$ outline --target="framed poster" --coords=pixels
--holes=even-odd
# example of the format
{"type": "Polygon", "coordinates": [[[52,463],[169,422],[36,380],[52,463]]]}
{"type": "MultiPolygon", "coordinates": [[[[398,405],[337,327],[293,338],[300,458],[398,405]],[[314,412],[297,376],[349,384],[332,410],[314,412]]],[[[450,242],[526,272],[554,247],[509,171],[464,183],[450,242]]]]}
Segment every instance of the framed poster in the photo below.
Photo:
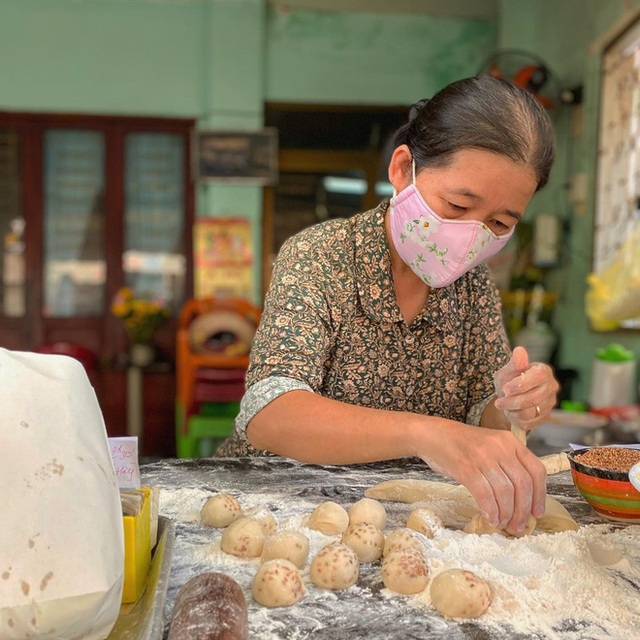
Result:
{"type": "Polygon", "coordinates": [[[251,226],[248,218],[230,217],[228,218],[197,218],[194,224],[194,294],[196,298],[215,296],[226,297],[230,296],[251,299],[253,291],[253,268],[254,264],[251,240],[251,226]]]}
{"type": "Polygon", "coordinates": [[[193,145],[194,153],[194,165],[197,180],[209,182],[228,182],[251,183],[261,185],[273,185],[277,183],[278,173],[278,143],[277,128],[266,128],[255,132],[243,132],[223,130],[217,131],[196,131],[193,145]]]}

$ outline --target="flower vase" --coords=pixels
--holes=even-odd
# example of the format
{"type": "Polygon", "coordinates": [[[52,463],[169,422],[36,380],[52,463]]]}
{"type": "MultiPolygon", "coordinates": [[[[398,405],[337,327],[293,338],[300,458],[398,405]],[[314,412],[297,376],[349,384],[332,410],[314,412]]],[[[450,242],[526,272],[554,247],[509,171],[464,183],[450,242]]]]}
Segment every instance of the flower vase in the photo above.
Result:
{"type": "Polygon", "coordinates": [[[155,351],[152,345],[145,343],[133,343],[130,348],[129,355],[130,365],[141,368],[149,366],[154,361],[155,351]]]}

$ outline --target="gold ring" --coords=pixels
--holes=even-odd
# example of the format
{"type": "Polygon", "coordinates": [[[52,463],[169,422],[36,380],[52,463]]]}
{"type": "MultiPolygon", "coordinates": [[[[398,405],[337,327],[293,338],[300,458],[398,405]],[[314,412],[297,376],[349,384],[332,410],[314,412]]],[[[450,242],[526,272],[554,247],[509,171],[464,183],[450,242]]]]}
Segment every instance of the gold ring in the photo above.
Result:
{"type": "Polygon", "coordinates": [[[540,408],[537,404],[535,407],[535,416],[537,419],[540,415],[541,411],[540,412],[540,408]]]}

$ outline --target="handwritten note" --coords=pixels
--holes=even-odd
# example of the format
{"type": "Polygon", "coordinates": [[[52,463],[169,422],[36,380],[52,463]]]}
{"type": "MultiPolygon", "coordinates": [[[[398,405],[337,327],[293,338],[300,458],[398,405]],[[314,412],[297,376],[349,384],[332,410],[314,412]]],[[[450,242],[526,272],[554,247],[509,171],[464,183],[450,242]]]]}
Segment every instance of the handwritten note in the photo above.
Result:
{"type": "Polygon", "coordinates": [[[122,489],[135,489],[139,488],[141,484],[138,457],[138,438],[134,436],[129,436],[125,437],[115,437],[109,438],[110,451],[119,487],[122,489]]]}

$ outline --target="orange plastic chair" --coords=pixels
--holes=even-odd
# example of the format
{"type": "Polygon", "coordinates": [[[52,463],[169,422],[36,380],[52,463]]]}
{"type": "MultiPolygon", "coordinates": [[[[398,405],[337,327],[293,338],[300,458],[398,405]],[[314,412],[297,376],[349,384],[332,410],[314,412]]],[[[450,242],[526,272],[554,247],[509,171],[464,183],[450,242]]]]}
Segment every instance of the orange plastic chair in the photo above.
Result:
{"type": "Polygon", "coordinates": [[[261,310],[248,301],[240,298],[204,298],[188,300],[184,305],[178,318],[176,354],[176,445],[178,458],[200,457],[205,441],[218,441],[229,436],[233,430],[233,423],[239,409],[239,402],[244,392],[244,377],[249,364],[249,353],[253,336],[260,320],[261,310]]]}

